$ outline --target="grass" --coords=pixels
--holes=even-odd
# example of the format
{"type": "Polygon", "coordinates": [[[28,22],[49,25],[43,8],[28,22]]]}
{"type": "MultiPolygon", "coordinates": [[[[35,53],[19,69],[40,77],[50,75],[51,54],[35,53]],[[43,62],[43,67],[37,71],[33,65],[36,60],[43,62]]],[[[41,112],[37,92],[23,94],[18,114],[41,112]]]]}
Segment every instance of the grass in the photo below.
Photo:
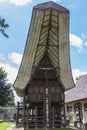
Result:
{"type": "Polygon", "coordinates": [[[11,127],[9,126],[15,123],[5,122],[1,122],[0,125],[0,130],[5,130],[9,127],[11,127]]]}
{"type": "MultiPolygon", "coordinates": [[[[72,129],[66,128],[49,128],[49,130],[70,130],[72,129]]],[[[26,128],[26,130],[47,130],[43,128],[40,128],[34,129],[32,128],[28,128],[30,129],[26,128]]]]}

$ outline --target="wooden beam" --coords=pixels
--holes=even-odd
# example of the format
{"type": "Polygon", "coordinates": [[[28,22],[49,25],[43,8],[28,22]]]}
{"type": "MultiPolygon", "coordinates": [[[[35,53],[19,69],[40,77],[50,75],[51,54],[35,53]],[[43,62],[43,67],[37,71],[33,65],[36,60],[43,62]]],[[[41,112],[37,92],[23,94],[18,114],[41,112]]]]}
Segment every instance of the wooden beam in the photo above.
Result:
{"type": "Polygon", "coordinates": [[[25,124],[25,120],[26,108],[26,98],[25,89],[23,92],[23,124],[24,130],[25,130],[25,126],[26,128],[25,124]]]}

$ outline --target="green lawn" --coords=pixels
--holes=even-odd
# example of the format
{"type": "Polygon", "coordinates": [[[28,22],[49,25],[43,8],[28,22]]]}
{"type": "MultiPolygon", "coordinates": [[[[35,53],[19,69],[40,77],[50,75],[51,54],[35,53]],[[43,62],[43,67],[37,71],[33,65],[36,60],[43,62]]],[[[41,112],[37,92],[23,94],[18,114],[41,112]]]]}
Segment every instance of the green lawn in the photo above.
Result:
{"type": "Polygon", "coordinates": [[[13,124],[14,123],[5,122],[1,122],[0,125],[0,130],[5,130],[9,127],[11,127],[9,126],[13,124]]]}
{"type": "MultiPolygon", "coordinates": [[[[50,129],[49,127],[49,130],[72,130],[68,128],[52,128],[50,129]]],[[[39,129],[35,129],[38,130],[47,130],[43,128],[37,128],[39,129]]],[[[32,128],[33,129],[29,128],[30,129],[27,128],[26,130],[36,130],[32,128]]]]}

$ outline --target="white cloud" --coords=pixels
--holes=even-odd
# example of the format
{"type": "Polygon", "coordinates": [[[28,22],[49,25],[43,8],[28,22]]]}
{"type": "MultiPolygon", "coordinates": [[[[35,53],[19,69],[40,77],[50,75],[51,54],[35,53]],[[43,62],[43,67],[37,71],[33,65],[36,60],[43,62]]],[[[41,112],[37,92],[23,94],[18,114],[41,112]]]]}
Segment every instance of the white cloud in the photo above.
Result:
{"type": "Polygon", "coordinates": [[[17,52],[12,52],[12,53],[8,55],[8,58],[14,63],[19,65],[21,62],[22,58],[22,54],[16,53],[17,52]]]}
{"type": "Polygon", "coordinates": [[[0,0],[0,2],[6,2],[11,3],[17,6],[22,6],[27,5],[27,4],[32,2],[32,0],[0,0]]]}
{"type": "Polygon", "coordinates": [[[7,76],[8,82],[13,84],[17,75],[18,71],[17,69],[8,64],[0,63],[0,67],[4,67],[2,68],[7,72],[7,76]]]}
{"type": "Polygon", "coordinates": [[[70,34],[70,41],[71,45],[76,47],[81,51],[83,48],[82,49],[83,43],[82,39],[74,34],[70,34]]]}
{"type": "Polygon", "coordinates": [[[6,1],[4,0],[0,0],[0,2],[6,1]]]}
{"type": "Polygon", "coordinates": [[[87,41],[86,41],[84,43],[87,47],[87,41]]]}
{"type": "Polygon", "coordinates": [[[87,46],[87,35],[85,34],[81,34],[82,38],[84,42],[85,43],[83,44],[87,46]]]}
{"type": "MultiPolygon", "coordinates": [[[[53,1],[53,2],[61,2],[62,0],[51,0],[51,1],[53,1]]],[[[49,0],[50,1],[50,0],[49,0]]]]}
{"type": "Polygon", "coordinates": [[[15,6],[20,6],[27,5],[27,4],[32,2],[32,0],[10,0],[11,3],[17,5],[15,6]]]}
{"type": "Polygon", "coordinates": [[[15,100],[15,104],[17,104],[18,100],[20,103],[21,98],[18,96],[17,95],[15,91],[14,92],[15,100]]]}
{"type": "Polygon", "coordinates": [[[80,35],[84,38],[87,38],[87,35],[83,34],[80,35]]]}
{"type": "Polygon", "coordinates": [[[3,54],[0,54],[0,59],[4,59],[3,54]]]}
{"type": "Polygon", "coordinates": [[[78,69],[73,69],[72,72],[73,78],[76,83],[76,78],[82,75],[87,74],[87,72],[83,72],[78,69]]]}

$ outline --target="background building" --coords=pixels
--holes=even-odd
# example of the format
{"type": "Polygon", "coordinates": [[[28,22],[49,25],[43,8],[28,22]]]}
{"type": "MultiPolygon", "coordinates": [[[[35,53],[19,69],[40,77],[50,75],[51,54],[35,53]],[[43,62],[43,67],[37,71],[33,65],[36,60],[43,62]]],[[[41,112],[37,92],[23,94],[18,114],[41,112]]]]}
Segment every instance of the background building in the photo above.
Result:
{"type": "Polygon", "coordinates": [[[66,115],[70,117],[70,121],[72,122],[74,126],[80,127],[87,128],[87,74],[82,76],[81,76],[79,80],[77,81],[76,86],[72,89],[66,92],[65,99],[66,104],[65,102],[66,109],[66,115]],[[72,114],[72,118],[71,116],[72,114]]]}

